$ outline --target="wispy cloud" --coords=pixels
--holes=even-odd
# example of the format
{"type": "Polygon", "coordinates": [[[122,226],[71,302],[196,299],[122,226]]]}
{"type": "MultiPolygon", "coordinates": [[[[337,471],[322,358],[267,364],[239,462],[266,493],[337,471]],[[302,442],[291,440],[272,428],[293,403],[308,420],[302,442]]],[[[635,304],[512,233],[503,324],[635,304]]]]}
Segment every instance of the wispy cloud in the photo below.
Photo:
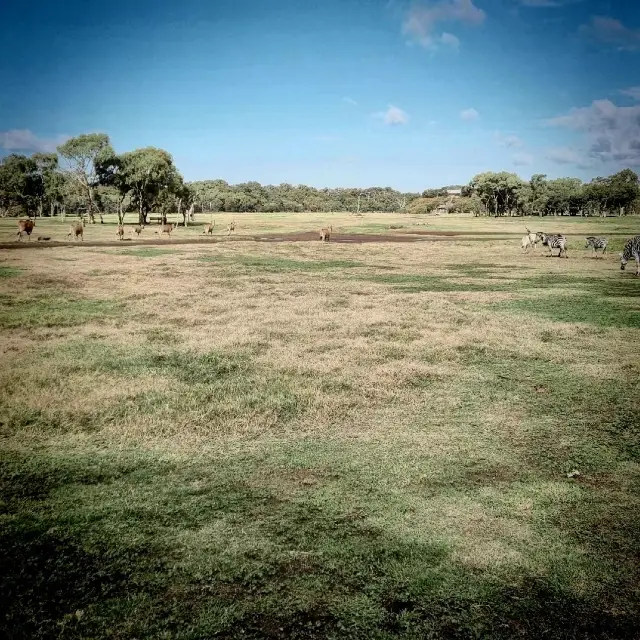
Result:
{"type": "Polygon", "coordinates": [[[351,105],[356,106],[358,105],[358,102],[352,98],[347,96],[342,98],[343,101],[351,105]]]}
{"type": "Polygon", "coordinates": [[[564,165],[575,165],[584,168],[592,165],[584,154],[572,147],[555,147],[547,150],[546,157],[549,160],[557,164],[564,165]]]}
{"type": "Polygon", "coordinates": [[[529,153],[525,152],[515,153],[512,157],[512,161],[513,165],[518,166],[527,166],[532,165],[535,159],[533,155],[529,153]]]}
{"type": "Polygon", "coordinates": [[[390,105],[386,111],[376,113],[374,116],[382,119],[386,125],[403,125],[408,123],[409,117],[407,113],[400,108],[393,105],[390,105]]]}
{"type": "Polygon", "coordinates": [[[38,152],[47,153],[52,153],[56,151],[57,146],[65,142],[69,136],[59,136],[55,139],[47,138],[41,138],[28,129],[14,129],[9,131],[0,132],[0,147],[8,151],[38,152]]]}
{"type": "Polygon", "coordinates": [[[590,23],[582,25],[579,29],[579,33],[589,40],[603,44],[613,46],[620,50],[634,51],[640,49],[640,29],[635,29],[627,27],[619,20],[611,17],[603,16],[592,16],[590,23]]]}
{"type": "Polygon", "coordinates": [[[473,108],[469,108],[460,112],[460,118],[465,121],[469,122],[478,120],[480,116],[479,112],[473,108]]]}
{"type": "Polygon", "coordinates": [[[440,32],[437,27],[439,23],[448,23],[461,22],[472,25],[479,25],[486,19],[486,13],[474,5],[472,0],[444,0],[434,3],[413,5],[404,20],[402,30],[409,39],[428,49],[436,49],[441,45],[457,48],[461,42],[454,34],[447,32],[440,32]]]}
{"type": "Polygon", "coordinates": [[[495,136],[498,143],[501,146],[509,148],[520,148],[524,146],[523,141],[516,135],[511,134],[507,135],[500,132],[496,132],[495,136]]]}
{"type": "MultiPolygon", "coordinates": [[[[530,7],[543,7],[557,7],[562,5],[564,3],[560,0],[519,0],[519,4],[523,6],[530,7]]],[[[564,4],[566,4],[566,0],[565,0],[564,4]]]]}
{"type": "MultiPolygon", "coordinates": [[[[583,135],[583,151],[576,152],[583,165],[595,162],[606,163],[623,163],[633,166],[640,166],[640,104],[626,107],[619,107],[609,100],[596,100],[590,106],[571,109],[568,114],[550,120],[549,125],[563,127],[583,135]]],[[[553,161],[562,162],[563,158],[574,163],[578,158],[570,154],[556,155],[553,161]]]]}
{"type": "Polygon", "coordinates": [[[632,98],[635,102],[640,102],[640,86],[635,86],[620,91],[621,94],[632,98]]]}

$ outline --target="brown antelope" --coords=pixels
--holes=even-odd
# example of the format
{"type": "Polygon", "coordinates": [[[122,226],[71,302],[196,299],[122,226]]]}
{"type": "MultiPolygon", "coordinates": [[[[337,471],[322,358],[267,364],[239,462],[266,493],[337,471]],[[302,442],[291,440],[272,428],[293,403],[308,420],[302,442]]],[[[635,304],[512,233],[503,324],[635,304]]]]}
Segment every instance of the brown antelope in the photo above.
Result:
{"type": "Polygon", "coordinates": [[[72,235],[76,241],[79,235],[83,241],[84,221],[80,221],[75,223],[70,226],[70,230],[67,237],[70,238],[72,235]]]}
{"type": "Polygon", "coordinates": [[[332,224],[330,227],[326,228],[322,228],[320,231],[320,240],[324,242],[325,241],[329,241],[332,231],[332,224]]]}
{"type": "Polygon", "coordinates": [[[124,239],[125,231],[124,226],[118,224],[117,233],[116,235],[118,236],[119,240],[123,240],[124,239]]]}
{"type": "Polygon", "coordinates": [[[165,233],[170,237],[173,230],[175,226],[175,223],[172,223],[168,224],[163,224],[160,231],[156,231],[155,234],[160,235],[165,234],[165,233]]]}
{"type": "Polygon", "coordinates": [[[130,234],[133,231],[139,237],[144,227],[141,225],[137,225],[133,227],[133,230],[130,230],[130,234]]]}
{"type": "Polygon", "coordinates": [[[236,223],[234,219],[232,222],[230,222],[227,228],[228,234],[229,236],[234,230],[235,232],[236,223]]]}
{"type": "Polygon", "coordinates": [[[17,233],[18,237],[18,241],[20,241],[22,237],[23,232],[27,234],[30,240],[31,234],[35,225],[35,220],[29,219],[23,220],[19,220],[17,224],[19,229],[17,233]]]}
{"type": "Polygon", "coordinates": [[[214,222],[206,225],[204,230],[203,233],[203,234],[207,234],[212,235],[215,227],[215,222],[214,222]]]}

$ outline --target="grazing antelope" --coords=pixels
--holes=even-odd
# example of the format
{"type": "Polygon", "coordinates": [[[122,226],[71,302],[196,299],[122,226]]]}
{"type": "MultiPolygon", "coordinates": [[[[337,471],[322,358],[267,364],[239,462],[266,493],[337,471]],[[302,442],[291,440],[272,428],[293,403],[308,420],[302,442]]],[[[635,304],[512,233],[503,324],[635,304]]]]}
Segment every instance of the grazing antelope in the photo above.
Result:
{"type": "Polygon", "coordinates": [[[325,241],[329,241],[332,231],[332,224],[330,227],[326,228],[322,228],[320,231],[320,240],[324,242],[325,241]]]}
{"type": "Polygon", "coordinates": [[[203,233],[203,234],[207,234],[212,235],[215,227],[215,222],[214,222],[206,225],[204,230],[203,233]]]}
{"type": "Polygon", "coordinates": [[[231,235],[232,232],[235,231],[236,225],[236,223],[234,219],[227,227],[228,235],[231,235]]]}
{"type": "Polygon", "coordinates": [[[155,234],[158,235],[167,234],[170,238],[172,232],[175,227],[175,223],[171,223],[169,224],[163,224],[160,231],[156,231],[155,234]]]}
{"type": "Polygon", "coordinates": [[[124,239],[125,231],[124,226],[118,224],[117,233],[116,235],[118,236],[119,240],[123,240],[124,239]]]}
{"type": "Polygon", "coordinates": [[[85,222],[81,221],[76,223],[75,223],[70,226],[70,230],[67,237],[70,238],[72,235],[76,241],[79,235],[83,241],[83,237],[84,223],[85,222]]]}
{"type": "Polygon", "coordinates": [[[135,225],[132,230],[130,228],[130,234],[133,232],[135,232],[138,237],[139,237],[144,227],[141,225],[135,225]]]}
{"type": "Polygon", "coordinates": [[[23,232],[27,234],[30,240],[31,234],[35,225],[35,221],[29,218],[25,220],[19,220],[17,224],[19,229],[17,233],[18,237],[18,241],[21,241],[22,235],[23,232]]]}

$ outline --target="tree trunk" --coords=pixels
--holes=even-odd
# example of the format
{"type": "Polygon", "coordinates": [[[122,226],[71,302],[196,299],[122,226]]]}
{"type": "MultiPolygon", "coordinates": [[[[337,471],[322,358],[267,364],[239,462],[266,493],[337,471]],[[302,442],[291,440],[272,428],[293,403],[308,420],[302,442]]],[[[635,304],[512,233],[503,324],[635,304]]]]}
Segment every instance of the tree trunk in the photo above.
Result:
{"type": "Polygon", "coordinates": [[[139,225],[144,226],[146,223],[146,216],[144,210],[143,203],[141,198],[139,198],[139,225]]]}

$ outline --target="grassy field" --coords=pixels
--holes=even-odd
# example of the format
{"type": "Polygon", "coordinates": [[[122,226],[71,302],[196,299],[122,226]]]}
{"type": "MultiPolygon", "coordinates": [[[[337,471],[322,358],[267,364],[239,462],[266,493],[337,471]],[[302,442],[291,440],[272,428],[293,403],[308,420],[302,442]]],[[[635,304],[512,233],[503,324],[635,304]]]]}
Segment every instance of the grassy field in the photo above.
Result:
{"type": "MultiPolygon", "coordinates": [[[[341,232],[389,233],[388,226],[465,232],[464,237],[404,244],[264,243],[230,240],[210,245],[67,247],[1,252],[0,262],[0,600],[7,615],[0,620],[2,638],[301,638],[640,638],[640,278],[620,270],[616,252],[640,227],[637,219],[502,220],[330,214],[325,216],[237,215],[238,234],[311,230],[330,223],[341,232]],[[526,224],[534,230],[556,230],[569,236],[569,259],[545,258],[541,249],[523,255],[518,242],[526,224]],[[609,235],[612,255],[593,260],[582,246],[588,234],[609,235]]],[[[85,238],[115,240],[115,224],[88,225],[85,238]]],[[[39,221],[34,233],[67,234],[61,222],[39,221]]],[[[15,239],[15,221],[0,220],[0,241],[15,239]]],[[[202,229],[195,226],[175,233],[196,236],[202,229]]],[[[221,227],[232,215],[215,215],[221,227]]]]}

